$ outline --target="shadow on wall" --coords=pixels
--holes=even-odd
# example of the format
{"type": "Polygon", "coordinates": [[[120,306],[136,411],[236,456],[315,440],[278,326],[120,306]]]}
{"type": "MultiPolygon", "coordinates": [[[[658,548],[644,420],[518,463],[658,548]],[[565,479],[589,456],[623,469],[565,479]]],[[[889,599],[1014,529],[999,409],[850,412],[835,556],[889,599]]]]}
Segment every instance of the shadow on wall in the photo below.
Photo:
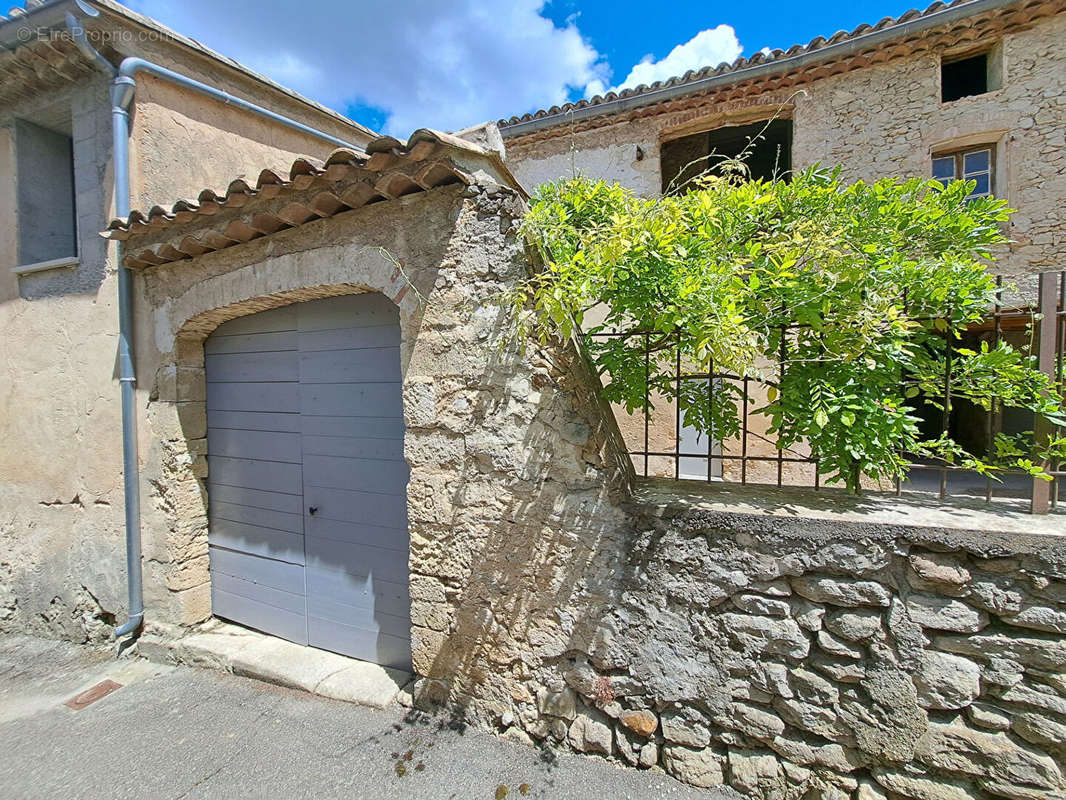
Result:
{"type": "Polygon", "coordinates": [[[488,341],[492,354],[483,373],[461,385],[436,385],[434,438],[446,456],[431,467],[413,462],[411,502],[412,588],[416,671],[427,678],[420,687],[419,700],[450,705],[493,726],[515,705],[535,706],[536,699],[529,691],[544,667],[574,652],[595,650],[611,637],[601,622],[619,603],[629,535],[618,502],[631,473],[612,414],[593,392],[595,377],[573,346],[521,350],[491,345],[507,340],[511,323],[504,309],[495,309],[488,341]]]}

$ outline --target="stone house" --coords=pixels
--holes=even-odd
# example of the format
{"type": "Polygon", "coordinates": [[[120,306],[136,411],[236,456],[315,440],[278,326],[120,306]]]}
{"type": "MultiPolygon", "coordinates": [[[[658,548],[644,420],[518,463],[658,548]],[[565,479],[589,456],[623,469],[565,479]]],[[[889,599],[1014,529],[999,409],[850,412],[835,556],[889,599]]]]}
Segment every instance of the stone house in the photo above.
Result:
{"type": "MultiPolygon", "coordinates": [[[[793,47],[696,71],[662,82],[498,121],[511,169],[527,188],[577,172],[617,182],[646,197],[677,187],[710,164],[708,154],[734,157],[747,147],[753,176],[766,177],[817,164],[842,167],[846,178],[872,180],[885,176],[963,177],[977,181],[975,193],[1002,196],[1016,211],[1006,232],[1014,244],[1000,258],[996,269],[1036,297],[1035,280],[1022,277],[1062,271],[1066,263],[1066,138],[1066,55],[1060,45],[1066,37],[1066,7],[1056,0],[993,2],[955,0],[793,47]]],[[[813,464],[775,462],[776,449],[763,438],[769,421],[753,414],[747,443],[717,441],[675,421],[674,403],[659,397],[645,446],[643,416],[618,415],[631,451],[692,452],[704,457],[651,456],[647,461],[650,474],[774,482],[784,473],[785,482],[814,485],[813,464]],[[740,460],[741,452],[764,460],[740,460]]],[[[987,445],[984,413],[963,407],[953,422],[953,434],[982,452],[987,445]]],[[[1032,429],[1032,419],[1012,414],[999,424],[1011,432],[1032,429]]],[[[1015,327],[998,332],[1017,346],[1026,342],[1023,320],[1015,320],[1015,327]]],[[[931,425],[939,423],[939,411],[926,409],[931,425]]],[[[973,336],[991,337],[991,324],[973,336]]]]}
{"type": "MultiPolygon", "coordinates": [[[[414,702],[457,709],[474,723],[522,742],[568,747],[639,768],[659,767],[694,786],[728,785],[761,798],[1058,798],[1066,791],[1066,556],[1059,514],[1035,519],[1014,510],[803,492],[637,480],[613,413],[601,402],[579,342],[517,342],[499,299],[539,265],[516,230],[528,194],[497,151],[451,135],[420,129],[405,142],[366,134],[311,108],[175,38],[151,55],[207,80],[212,67],[238,91],[353,143],[336,149],[266,128],[246,145],[235,138],[203,176],[164,176],[139,160],[166,145],[153,135],[206,115],[210,101],[176,94],[144,123],[140,79],[134,113],[135,210],[95,224],[105,232],[99,284],[80,292],[44,292],[51,269],[24,276],[4,306],[4,334],[26,345],[6,350],[0,574],[2,627],[82,639],[98,637],[123,616],[121,433],[114,395],[115,269],[131,280],[145,636],[171,655],[216,615],[284,638],[414,672],[414,702]]],[[[88,196],[106,218],[107,157],[88,196]]],[[[109,25],[148,24],[98,5],[109,25]]],[[[221,116],[219,136],[255,128],[221,116]]],[[[199,130],[210,148],[215,126],[199,130]]]]}

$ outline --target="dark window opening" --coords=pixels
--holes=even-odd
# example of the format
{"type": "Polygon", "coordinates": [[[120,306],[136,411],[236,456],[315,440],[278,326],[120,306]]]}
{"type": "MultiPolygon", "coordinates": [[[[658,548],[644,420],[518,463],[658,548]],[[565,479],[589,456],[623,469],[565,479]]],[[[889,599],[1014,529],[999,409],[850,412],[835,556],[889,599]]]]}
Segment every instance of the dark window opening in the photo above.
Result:
{"type": "Polygon", "coordinates": [[[762,121],[746,125],[724,127],[683,137],[663,143],[661,153],[662,190],[664,194],[684,192],[691,188],[692,179],[705,172],[724,174],[723,161],[743,157],[751,179],[772,180],[776,178],[787,180],[791,164],[792,120],[775,119],[769,122],[762,121]]]}
{"type": "Polygon", "coordinates": [[[18,225],[18,261],[21,266],[77,257],[76,223],[72,137],[24,120],[18,120],[15,127],[16,185],[18,225]]]}
{"type": "Polygon", "coordinates": [[[964,97],[982,94],[990,91],[989,70],[989,54],[985,53],[954,61],[941,62],[941,80],[942,102],[950,102],[964,97]]]}

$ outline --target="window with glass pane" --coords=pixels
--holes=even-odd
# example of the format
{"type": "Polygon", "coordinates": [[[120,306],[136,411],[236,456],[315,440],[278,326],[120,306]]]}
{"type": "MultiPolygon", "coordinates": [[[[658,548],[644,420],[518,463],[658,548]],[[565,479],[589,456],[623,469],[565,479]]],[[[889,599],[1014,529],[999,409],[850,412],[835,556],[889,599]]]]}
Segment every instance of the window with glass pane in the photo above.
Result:
{"type": "Polygon", "coordinates": [[[965,150],[937,155],[932,158],[932,177],[946,185],[952,180],[959,179],[974,181],[976,185],[968,196],[973,197],[989,196],[994,192],[993,179],[993,149],[987,147],[965,150]]]}

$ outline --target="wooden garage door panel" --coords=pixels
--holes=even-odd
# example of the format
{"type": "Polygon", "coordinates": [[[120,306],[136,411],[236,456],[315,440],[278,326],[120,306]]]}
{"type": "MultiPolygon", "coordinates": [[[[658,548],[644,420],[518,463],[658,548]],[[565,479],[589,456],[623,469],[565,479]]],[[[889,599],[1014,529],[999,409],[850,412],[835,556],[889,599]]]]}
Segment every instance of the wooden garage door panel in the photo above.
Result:
{"type": "Polygon", "coordinates": [[[262,412],[293,412],[300,410],[300,386],[297,382],[285,383],[255,382],[207,382],[207,410],[262,412]]]}
{"type": "Polygon", "coordinates": [[[297,331],[298,306],[293,304],[236,318],[221,324],[212,335],[212,337],[237,335],[249,333],[260,333],[274,331],[297,331]]]}
{"type": "Polygon", "coordinates": [[[216,498],[210,505],[210,515],[212,519],[222,519],[230,521],[255,525],[302,535],[304,530],[303,517],[302,511],[297,513],[287,513],[257,506],[237,504],[224,502],[216,498]]]}
{"type": "Polygon", "coordinates": [[[382,295],[374,292],[362,295],[342,296],[315,301],[311,304],[302,304],[301,312],[298,317],[297,328],[301,333],[314,331],[383,325],[398,325],[398,312],[394,304],[382,295]]]}
{"type": "Polygon", "coordinates": [[[340,416],[371,416],[375,417],[390,416],[388,412],[393,411],[395,418],[402,418],[402,395],[399,381],[386,383],[335,384],[299,384],[301,414],[340,416]]]}
{"type": "MultiPolygon", "coordinates": [[[[355,625],[362,625],[356,618],[373,619],[373,611],[398,619],[403,617],[405,626],[409,626],[410,601],[407,581],[394,582],[371,576],[350,576],[343,573],[308,567],[307,600],[309,613],[329,619],[355,625]],[[359,617],[355,610],[370,612],[370,616],[359,617]]],[[[390,623],[390,633],[407,636],[407,628],[390,623]]]]}
{"type": "Polygon", "coordinates": [[[291,463],[208,455],[210,481],[236,487],[300,494],[302,487],[302,473],[300,465],[291,463]]]}
{"type": "MultiPolygon", "coordinates": [[[[398,615],[391,615],[372,608],[356,608],[346,605],[333,603],[327,600],[319,602],[309,597],[307,601],[307,613],[310,627],[310,619],[329,625],[339,625],[347,629],[360,629],[385,635],[401,640],[409,640],[409,611],[398,615]]],[[[310,641],[315,642],[315,636],[311,634],[310,641]]]]}
{"type": "Polygon", "coordinates": [[[314,331],[301,331],[299,335],[299,349],[306,353],[324,350],[341,350],[380,347],[392,347],[399,346],[401,339],[399,327],[394,323],[382,325],[314,331]]]}
{"type": "Polygon", "coordinates": [[[401,551],[405,554],[409,552],[409,540],[406,528],[377,526],[361,522],[327,519],[318,514],[304,518],[305,535],[362,545],[382,546],[401,551]]]}
{"type": "Polygon", "coordinates": [[[244,382],[278,382],[299,380],[301,358],[297,351],[212,354],[205,355],[205,373],[207,381],[244,382]]]}
{"type": "Polygon", "coordinates": [[[407,523],[406,500],[403,496],[332,489],[312,486],[308,486],[305,492],[305,503],[318,509],[316,518],[328,519],[342,521],[360,520],[369,525],[406,529],[407,523]]]}
{"type": "Polygon", "coordinates": [[[402,417],[383,418],[379,417],[318,416],[300,415],[300,430],[306,437],[363,438],[378,438],[403,440],[404,428],[402,417]]]}
{"type": "Polygon", "coordinates": [[[233,320],[220,327],[206,345],[212,597],[217,614],[285,638],[403,669],[410,669],[410,614],[406,488],[410,468],[403,459],[403,423],[398,313],[394,305],[380,294],[366,294],[304,303],[233,320]]]}
{"type": "Polygon", "coordinates": [[[306,612],[292,612],[226,591],[212,584],[212,602],[215,609],[224,609],[221,615],[247,626],[299,644],[308,645],[306,612]]]}
{"type": "Polygon", "coordinates": [[[304,564],[305,556],[304,537],[300,534],[233,521],[209,515],[210,531],[209,542],[214,545],[243,553],[300,565],[304,564]]]}
{"type": "Polygon", "coordinates": [[[374,662],[392,668],[407,671],[411,670],[410,640],[376,631],[371,631],[324,620],[316,617],[308,617],[308,639],[315,646],[360,659],[374,662]]]}
{"type": "Polygon", "coordinates": [[[403,461],[403,439],[332,436],[306,436],[302,436],[302,451],[305,456],[326,456],[403,461]]]}
{"type": "Polygon", "coordinates": [[[300,463],[302,443],[299,433],[289,433],[209,427],[208,434],[208,452],[217,456],[238,457],[249,459],[300,463]]]}
{"type": "Polygon", "coordinates": [[[258,490],[213,483],[209,481],[209,491],[210,505],[221,502],[251,505],[256,507],[298,515],[302,515],[305,511],[302,496],[291,494],[258,490]]]}
{"type": "Polygon", "coordinates": [[[305,493],[308,487],[336,488],[343,489],[356,485],[363,491],[394,495],[404,494],[409,471],[408,465],[404,461],[392,460],[364,459],[304,454],[303,463],[303,476],[305,493]]]}
{"type": "Polygon", "coordinates": [[[313,383],[328,383],[400,381],[399,347],[394,347],[378,348],[335,350],[326,350],[318,352],[300,352],[298,366],[300,380],[313,383]]]}
{"type": "Polygon", "coordinates": [[[308,568],[328,572],[337,572],[345,578],[361,581],[371,575],[391,582],[406,582],[408,571],[408,557],[406,552],[395,549],[357,544],[327,539],[319,539],[309,536],[305,541],[306,564],[308,568]]]}
{"type": "Polygon", "coordinates": [[[209,426],[220,429],[248,430],[282,432],[300,432],[301,418],[298,412],[263,412],[229,411],[214,408],[209,416],[209,426]]]}
{"type": "Polygon", "coordinates": [[[204,349],[207,356],[226,353],[243,353],[272,352],[290,350],[296,351],[299,341],[296,331],[278,331],[236,335],[222,336],[214,334],[205,341],[204,349]]]}
{"type": "Polygon", "coordinates": [[[303,595],[282,590],[249,580],[243,577],[237,577],[218,571],[212,571],[212,581],[214,586],[231,594],[237,595],[264,605],[301,615],[306,614],[306,600],[303,595]]]}
{"type": "Polygon", "coordinates": [[[300,565],[260,557],[212,546],[210,550],[211,571],[242,578],[244,580],[292,594],[303,596],[305,589],[304,568],[300,565]]]}

